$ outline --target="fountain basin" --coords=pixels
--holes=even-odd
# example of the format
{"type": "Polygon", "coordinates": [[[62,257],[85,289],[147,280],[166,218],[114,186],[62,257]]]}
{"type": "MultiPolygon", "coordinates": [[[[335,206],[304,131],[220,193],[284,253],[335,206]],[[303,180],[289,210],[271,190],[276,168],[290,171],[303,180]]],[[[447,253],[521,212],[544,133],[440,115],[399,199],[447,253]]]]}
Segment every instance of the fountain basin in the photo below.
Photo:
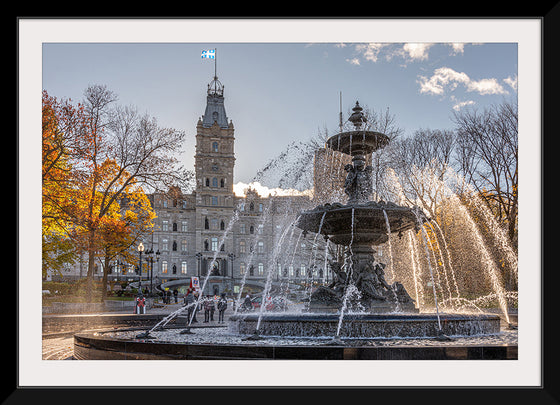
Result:
{"type": "MultiPolygon", "coordinates": [[[[438,321],[436,314],[396,314],[345,314],[340,330],[339,337],[348,338],[372,339],[379,338],[424,338],[437,337],[440,332],[438,321]]],[[[303,314],[263,314],[260,323],[258,334],[262,336],[289,337],[331,337],[337,334],[340,314],[303,314]]],[[[468,336],[500,333],[500,317],[496,315],[476,314],[471,315],[455,314],[440,314],[441,330],[445,335],[452,336],[457,335],[468,336]]],[[[229,332],[233,334],[244,334],[249,335],[256,332],[259,314],[232,315],[229,320],[229,332]]]]}
{"type": "Polygon", "coordinates": [[[322,234],[329,237],[332,243],[344,245],[355,244],[364,244],[377,245],[387,242],[388,238],[387,227],[384,211],[389,222],[391,233],[399,233],[418,227],[418,220],[413,208],[398,205],[393,203],[376,202],[372,201],[360,204],[344,205],[338,203],[321,205],[312,210],[302,212],[296,224],[297,227],[305,231],[322,234]],[[352,212],[354,212],[354,221],[352,221],[352,212]],[[354,225],[352,230],[352,222],[354,225]]]}
{"type": "Polygon", "coordinates": [[[332,149],[352,156],[369,154],[379,149],[383,148],[388,144],[390,140],[388,136],[380,132],[364,130],[355,130],[353,131],[343,132],[330,137],[326,142],[327,147],[332,149]]]}

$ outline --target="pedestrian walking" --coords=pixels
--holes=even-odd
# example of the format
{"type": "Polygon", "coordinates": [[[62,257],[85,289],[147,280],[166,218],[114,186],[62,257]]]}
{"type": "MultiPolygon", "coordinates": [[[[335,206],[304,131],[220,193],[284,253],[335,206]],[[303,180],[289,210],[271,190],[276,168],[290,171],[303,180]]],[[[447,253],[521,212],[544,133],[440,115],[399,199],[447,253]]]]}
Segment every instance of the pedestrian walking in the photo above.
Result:
{"type": "Polygon", "coordinates": [[[175,303],[178,303],[178,290],[176,289],[173,290],[174,299],[175,303]]]}
{"type": "Polygon", "coordinates": [[[225,296],[225,293],[222,293],[220,298],[219,298],[217,306],[218,312],[218,323],[224,323],[224,314],[227,308],[227,300],[225,296]]]}

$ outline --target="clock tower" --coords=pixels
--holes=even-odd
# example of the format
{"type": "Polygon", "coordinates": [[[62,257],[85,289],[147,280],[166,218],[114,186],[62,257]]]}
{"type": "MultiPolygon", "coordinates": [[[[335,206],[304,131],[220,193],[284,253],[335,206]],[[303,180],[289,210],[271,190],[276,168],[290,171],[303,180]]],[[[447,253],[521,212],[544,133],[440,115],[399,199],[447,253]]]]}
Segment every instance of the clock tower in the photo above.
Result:
{"type": "Polygon", "coordinates": [[[232,238],[223,238],[224,233],[231,219],[234,209],[233,176],[235,159],[234,150],[234,130],[233,123],[227,119],[224,103],[224,87],[215,75],[207,90],[207,101],[204,115],[198,121],[196,128],[196,149],[195,157],[196,193],[197,251],[201,253],[200,264],[200,274],[205,275],[207,271],[211,271],[217,275],[227,276],[227,252],[232,252],[233,246],[232,238]],[[208,268],[217,251],[216,261],[212,269],[208,268]]]}

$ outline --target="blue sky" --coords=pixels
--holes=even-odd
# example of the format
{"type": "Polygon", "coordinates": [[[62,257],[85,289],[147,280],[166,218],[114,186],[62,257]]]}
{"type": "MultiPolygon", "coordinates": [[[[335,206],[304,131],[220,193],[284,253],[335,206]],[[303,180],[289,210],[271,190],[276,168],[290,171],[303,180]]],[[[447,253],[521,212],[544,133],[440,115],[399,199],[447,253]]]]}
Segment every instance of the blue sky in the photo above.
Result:
{"type": "Polygon", "coordinates": [[[207,86],[214,74],[214,61],[201,58],[201,50],[217,48],[217,71],[219,79],[225,87],[225,104],[228,117],[235,124],[236,156],[235,182],[249,182],[259,169],[293,141],[307,140],[326,128],[333,135],[338,128],[339,92],[342,92],[344,119],[357,100],[364,106],[377,110],[389,109],[407,137],[419,128],[453,129],[452,111],[467,108],[484,108],[490,105],[517,98],[518,47],[516,43],[309,43],[55,43],[44,42],[42,48],[42,86],[52,96],[82,101],[84,89],[91,84],[103,84],[119,95],[120,104],[134,105],[141,111],[156,117],[160,125],[185,131],[187,135],[181,158],[187,168],[193,168],[196,121],[204,113],[207,86]]]}

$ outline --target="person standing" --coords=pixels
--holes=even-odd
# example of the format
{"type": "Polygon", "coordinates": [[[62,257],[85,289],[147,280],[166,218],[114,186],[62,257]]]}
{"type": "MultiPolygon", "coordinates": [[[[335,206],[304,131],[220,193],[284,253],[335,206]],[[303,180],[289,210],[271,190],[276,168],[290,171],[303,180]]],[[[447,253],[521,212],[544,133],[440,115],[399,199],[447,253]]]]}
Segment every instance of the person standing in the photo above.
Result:
{"type": "Polygon", "coordinates": [[[210,306],[210,321],[214,321],[214,315],[216,308],[216,302],[215,297],[207,297],[209,298],[210,306]]]}
{"type": "Polygon", "coordinates": [[[178,303],[178,291],[179,290],[175,289],[173,291],[174,298],[174,302],[177,303],[178,303]]]}
{"type": "Polygon", "coordinates": [[[225,293],[222,293],[220,298],[219,298],[217,306],[218,312],[218,323],[224,323],[224,314],[227,308],[227,301],[225,297],[225,293]]]}
{"type": "Polygon", "coordinates": [[[197,322],[196,317],[196,313],[195,309],[196,303],[195,297],[193,291],[189,288],[186,293],[184,297],[184,303],[186,307],[187,305],[187,327],[191,321],[191,316],[192,318],[192,322],[197,322]],[[193,314],[194,311],[194,316],[193,314]]]}
{"type": "Polygon", "coordinates": [[[204,312],[204,323],[208,323],[209,321],[210,316],[211,300],[209,296],[207,296],[204,300],[203,304],[204,312]]]}

